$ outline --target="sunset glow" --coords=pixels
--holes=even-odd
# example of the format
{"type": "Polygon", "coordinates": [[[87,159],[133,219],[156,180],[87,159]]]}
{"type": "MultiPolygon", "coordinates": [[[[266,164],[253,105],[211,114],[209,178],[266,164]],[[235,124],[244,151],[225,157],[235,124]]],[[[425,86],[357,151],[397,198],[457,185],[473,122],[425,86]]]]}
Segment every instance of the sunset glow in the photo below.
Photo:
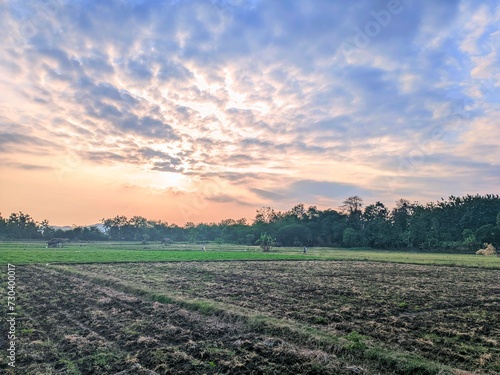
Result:
{"type": "Polygon", "coordinates": [[[261,205],[285,211],[298,203],[336,209],[347,196],[360,195],[368,204],[379,200],[391,207],[398,198],[428,202],[452,195],[500,193],[500,55],[500,8],[496,1],[358,1],[218,0],[154,1],[11,1],[0,2],[0,31],[5,36],[0,46],[0,212],[4,215],[22,210],[38,220],[47,219],[54,225],[88,225],[116,215],[139,215],[178,224],[246,217],[250,220],[261,205]]]}

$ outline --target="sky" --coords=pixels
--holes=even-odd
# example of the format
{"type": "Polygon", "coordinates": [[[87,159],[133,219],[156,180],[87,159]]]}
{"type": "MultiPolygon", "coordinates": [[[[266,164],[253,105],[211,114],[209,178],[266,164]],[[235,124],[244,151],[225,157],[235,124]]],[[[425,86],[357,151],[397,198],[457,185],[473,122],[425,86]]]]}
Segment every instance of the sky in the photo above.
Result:
{"type": "Polygon", "coordinates": [[[47,218],[52,225],[88,225],[116,215],[140,216],[182,225],[187,222],[216,222],[228,218],[252,218],[261,206],[287,210],[299,203],[337,209],[348,196],[359,195],[368,204],[381,201],[391,208],[399,198],[425,203],[454,195],[500,193],[500,7],[497,1],[337,0],[214,0],[130,1],[0,0],[0,175],[0,211],[4,217],[21,210],[40,221],[47,218]]]}

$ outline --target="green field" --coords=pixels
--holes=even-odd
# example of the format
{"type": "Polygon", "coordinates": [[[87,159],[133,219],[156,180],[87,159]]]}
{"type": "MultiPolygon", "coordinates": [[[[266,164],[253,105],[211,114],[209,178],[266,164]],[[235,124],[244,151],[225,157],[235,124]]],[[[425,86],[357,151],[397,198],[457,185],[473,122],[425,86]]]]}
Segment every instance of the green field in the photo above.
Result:
{"type": "Polygon", "coordinates": [[[126,262],[193,261],[252,260],[333,260],[339,261],[348,260],[406,263],[415,264],[426,264],[475,267],[500,269],[500,257],[486,257],[473,254],[423,253],[407,251],[392,251],[370,250],[327,248],[309,248],[307,254],[302,254],[302,248],[283,247],[275,248],[269,253],[263,253],[258,247],[221,244],[207,244],[205,253],[201,251],[201,245],[195,244],[177,244],[166,246],[159,244],[152,244],[144,245],[139,243],[121,242],[75,243],[68,244],[64,248],[52,249],[45,248],[45,242],[0,242],[0,264],[63,263],[93,263],[126,262]]]}

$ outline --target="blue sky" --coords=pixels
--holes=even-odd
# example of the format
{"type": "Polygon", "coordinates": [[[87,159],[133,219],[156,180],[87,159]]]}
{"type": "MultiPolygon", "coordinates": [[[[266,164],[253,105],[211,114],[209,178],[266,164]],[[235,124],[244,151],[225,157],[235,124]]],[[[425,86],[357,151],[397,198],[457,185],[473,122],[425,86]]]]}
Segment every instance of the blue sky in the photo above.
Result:
{"type": "Polygon", "coordinates": [[[3,36],[0,58],[0,147],[1,167],[0,206],[3,214],[20,209],[55,223],[90,223],[115,214],[141,215],[181,223],[188,221],[216,221],[228,217],[254,217],[255,209],[265,205],[285,210],[298,203],[337,208],[346,197],[360,194],[368,204],[380,199],[390,206],[400,197],[427,203],[452,194],[499,193],[500,179],[500,102],[499,85],[500,7],[496,1],[451,1],[429,2],[412,0],[370,1],[211,0],[185,1],[5,1],[0,4],[0,28],[3,36]]]}

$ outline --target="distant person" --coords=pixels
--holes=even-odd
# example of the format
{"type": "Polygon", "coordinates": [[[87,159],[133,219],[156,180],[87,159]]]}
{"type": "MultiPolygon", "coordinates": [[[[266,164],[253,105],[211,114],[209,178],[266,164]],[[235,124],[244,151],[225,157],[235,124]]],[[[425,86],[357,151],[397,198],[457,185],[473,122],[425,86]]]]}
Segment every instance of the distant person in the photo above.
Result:
{"type": "Polygon", "coordinates": [[[306,254],[307,252],[307,248],[305,245],[303,248],[303,253],[306,254]]]}
{"type": "Polygon", "coordinates": [[[203,243],[202,247],[202,251],[205,252],[206,250],[205,251],[205,246],[203,243]]]}

